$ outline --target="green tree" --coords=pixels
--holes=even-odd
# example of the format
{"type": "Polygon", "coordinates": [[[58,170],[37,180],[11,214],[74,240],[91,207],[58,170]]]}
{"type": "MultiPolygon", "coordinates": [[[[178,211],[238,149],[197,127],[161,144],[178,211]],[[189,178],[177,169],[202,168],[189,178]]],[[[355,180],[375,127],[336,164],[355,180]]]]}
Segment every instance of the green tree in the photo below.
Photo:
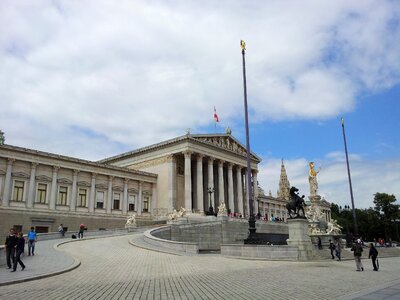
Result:
{"type": "Polygon", "coordinates": [[[396,220],[398,220],[400,215],[399,210],[399,205],[394,203],[397,201],[394,195],[390,195],[385,193],[375,193],[373,203],[375,204],[374,211],[378,214],[381,226],[386,240],[389,240],[389,238],[393,238],[397,235],[395,233],[396,231],[396,220]]]}

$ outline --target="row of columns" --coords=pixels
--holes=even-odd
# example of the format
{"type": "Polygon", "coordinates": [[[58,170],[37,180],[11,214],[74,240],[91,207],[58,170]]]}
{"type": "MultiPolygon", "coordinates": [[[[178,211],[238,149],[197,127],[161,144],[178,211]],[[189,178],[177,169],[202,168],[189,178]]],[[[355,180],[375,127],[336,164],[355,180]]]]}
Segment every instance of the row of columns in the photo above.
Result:
{"type": "MultiPolygon", "coordinates": [[[[13,164],[16,159],[8,159],[3,192],[2,202],[2,206],[9,206],[9,202],[11,197],[12,177],[13,164]]],[[[39,163],[32,163],[31,167],[29,184],[27,201],[26,205],[28,209],[34,207],[35,191],[35,186],[36,170],[39,163]]],[[[51,186],[50,192],[49,207],[50,210],[55,210],[56,208],[58,171],[61,168],[57,166],[53,166],[51,186]]],[[[79,170],[74,170],[72,184],[70,202],[70,211],[76,211],[77,204],[78,178],[79,170]]],[[[88,206],[88,210],[90,213],[94,213],[96,198],[96,173],[92,173],[88,206]]],[[[106,206],[106,213],[111,214],[113,202],[113,191],[112,187],[114,176],[109,175],[106,206]]],[[[128,187],[129,179],[124,179],[123,198],[121,205],[122,214],[126,214],[128,210],[128,187]]],[[[135,207],[138,214],[142,213],[143,182],[139,181],[138,197],[136,199],[135,207]]],[[[155,202],[156,185],[154,183],[152,190],[153,199],[150,200],[151,208],[154,208],[155,202]]]]}
{"type": "MultiPolygon", "coordinates": [[[[243,205],[245,201],[247,214],[249,213],[248,201],[243,200],[243,195],[244,187],[242,183],[243,177],[242,172],[243,168],[237,165],[236,168],[237,196],[237,207],[235,207],[234,196],[233,164],[228,162],[227,167],[227,175],[228,181],[227,194],[228,202],[227,204],[232,213],[236,212],[244,216],[243,205]]],[[[191,163],[193,153],[189,151],[183,153],[184,155],[184,170],[185,208],[190,211],[192,210],[192,182],[191,163]]],[[[197,208],[200,212],[204,212],[203,165],[203,161],[204,155],[200,154],[196,154],[196,180],[195,184],[197,185],[196,192],[197,203],[196,204],[197,208]]],[[[208,173],[208,179],[207,188],[209,191],[210,202],[214,209],[216,209],[214,178],[214,158],[210,157],[207,159],[208,173]]],[[[218,203],[225,203],[225,194],[223,170],[224,165],[224,161],[220,160],[218,162],[218,203]]],[[[253,171],[253,199],[257,199],[258,195],[257,176],[257,171],[253,171]]],[[[256,201],[254,201],[254,214],[258,213],[258,206],[255,205],[256,201]]],[[[170,175],[173,175],[173,163],[169,166],[171,167],[170,175]]],[[[176,184],[172,178],[175,176],[170,176],[171,184],[176,184]]]]}

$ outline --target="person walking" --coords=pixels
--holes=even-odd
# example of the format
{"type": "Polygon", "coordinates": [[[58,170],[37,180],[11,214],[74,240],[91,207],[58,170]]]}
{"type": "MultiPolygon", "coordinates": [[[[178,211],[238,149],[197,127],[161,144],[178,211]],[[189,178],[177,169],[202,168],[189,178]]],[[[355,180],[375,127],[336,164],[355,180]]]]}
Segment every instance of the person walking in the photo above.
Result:
{"type": "Polygon", "coordinates": [[[378,271],[378,267],[376,263],[377,258],[378,254],[378,252],[373,243],[370,243],[369,248],[370,246],[369,254],[369,258],[373,259],[372,260],[373,268],[374,271],[378,271]]]}
{"type": "Polygon", "coordinates": [[[85,226],[84,224],[80,224],[79,229],[78,238],[83,238],[83,234],[85,226]]]}
{"type": "Polygon", "coordinates": [[[364,271],[363,265],[361,261],[361,258],[363,250],[362,248],[361,241],[359,238],[353,245],[351,249],[351,251],[353,251],[356,264],[357,271],[364,271]]]}
{"type": "Polygon", "coordinates": [[[13,267],[13,270],[10,272],[15,272],[17,268],[18,263],[19,263],[22,269],[21,270],[22,272],[25,268],[25,267],[24,263],[21,260],[21,254],[25,253],[24,252],[25,240],[21,231],[17,240],[16,249],[16,255],[13,267]]]}
{"type": "Polygon", "coordinates": [[[58,226],[58,231],[61,235],[61,237],[64,237],[65,232],[63,226],[63,224],[60,224],[59,228],[58,226]]]}
{"type": "Polygon", "coordinates": [[[334,243],[330,240],[329,241],[329,247],[332,259],[336,258],[334,256],[334,251],[336,247],[335,247],[334,243]]]}
{"type": "Polygon", "coordinates": [[[338,261],[341,261],[341,246],[340,241],[338,238],[335,243],[335,248],[336,256],[338,259],[338,261]]]}
{"type": "Polygon", "coordinates": [[[15,247],[17,243],[17,238],[15,235],[14,229],[12,227],[9,231],[9,235],[7,237],[5,242],[6,254],[6,258],[8,269],[11,269],[15,259],[15,247]]]}
{"type": "Polygon", "coordinates": [[[34,257],[35,244],[37,240],[37,234],[34,229],[34,227],[31,227],[31,229],[29,233],[27,234],[28,244],[28,256],[30,256],[32,254],[34,257]]]}

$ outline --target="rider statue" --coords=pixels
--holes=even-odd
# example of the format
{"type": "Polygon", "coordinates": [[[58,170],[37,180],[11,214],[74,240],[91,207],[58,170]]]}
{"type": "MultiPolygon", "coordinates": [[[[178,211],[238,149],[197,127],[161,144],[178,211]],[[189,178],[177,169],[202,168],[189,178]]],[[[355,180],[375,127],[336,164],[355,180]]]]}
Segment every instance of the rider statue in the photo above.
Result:
{"type": "Polygon", "coordinates": [[[320,171],[320,168],[318,168],[317,172],[314,168],[314,162],[310,162],[309,165],[309,176],[310,194],[311,196],[315,196],[317,195],[318,185],[317,179],[317,175],[320,171]]]}

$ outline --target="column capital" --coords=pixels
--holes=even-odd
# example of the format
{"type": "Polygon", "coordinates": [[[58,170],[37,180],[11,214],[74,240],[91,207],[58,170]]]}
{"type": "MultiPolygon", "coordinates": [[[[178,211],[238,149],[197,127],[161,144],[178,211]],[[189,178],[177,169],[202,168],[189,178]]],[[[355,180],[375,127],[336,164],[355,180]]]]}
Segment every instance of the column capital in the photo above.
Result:
{"type": "Polygon", "coordinates": [[[92,173],[92,179],[95,179],[98,174],[96,173],[92,173]]]}
{"type": "Polygon", "coordinates": [[[222,160],[218,160],[218,163],[219,167],[223,167],[224,163],[224,161],[222,160]]]}
{"type": "Polygon", "coordinates": [[[215,159],[216,158],[210,157],[208,157],[208,164],[213,164],[213,163],[215,159]]]}
{"type": "Polygon", "coordinates": [[[202,154],[197,154],[196,156],[197,160],[202,160],[204,157],[204,155],[202,154]]]}
{"type": "Polygon", "coordinates": [[[254,175],[258,174],[259,170],[258,172],[258,169],[253,169],[251,170],[252,174],[256,174],[254,175]]]}
{"type": "Polygon", "coordinates": [[[73,170],[73,175],[78,175],[80,171],[76,169],[73,170]]]}
{"type": "Polygon", "coordinates": [[[124,178],[124,183],[128,184],[130,179],[126,178],[124,178]]]}
{"type": "Polygon", "coordinates": [[[60,166],[56,165],[53,166],[53,171],[58,172],[58,171],[60,168],[60,166]]]}
{"type": "Polygon", "coordinates": [[[32,162],[31,165],[31,169],[35,169],[39,164],[40,163],[32,162]]]}
{"type": "Polygon", "coordinates": [[[242,166],[238,165],[236,165],[236,170],[239,172],[241,172],[243,168],[242,166]]]}
{"type": "Polygon", "coordinates": [[[139,187],[142,187],[144,182],[145,181],[139,181],[139,187]]]}
{"type": "Polygon", "coordinates": [[[109,176],[109,181],[112,181],[114,178],[114,176],[110,175],[109,176]]]}
{"type": "Polygon", "coordinates": [[[172,153],[171,155],[168,155],[166,159],[168,163],[169,162],[175,162],[175,157],[172,153]]]}
{"type": "Polygon", "coordinates": [[[191,158],[191,155],[194,153],[191,151],[184,151],[183,153],[186,159],[187,158],[191,158]]]}
{"type": "Polygon", "coordinates": [[[231,170],[233,167],[233,163],[229,162],[227,164],[228,170],[231,170]]]}
{"type": "Polygon", "coordinates": [[[11,165],[17,160],[13,158],[8,158],[8,164],[11,165]]]}

